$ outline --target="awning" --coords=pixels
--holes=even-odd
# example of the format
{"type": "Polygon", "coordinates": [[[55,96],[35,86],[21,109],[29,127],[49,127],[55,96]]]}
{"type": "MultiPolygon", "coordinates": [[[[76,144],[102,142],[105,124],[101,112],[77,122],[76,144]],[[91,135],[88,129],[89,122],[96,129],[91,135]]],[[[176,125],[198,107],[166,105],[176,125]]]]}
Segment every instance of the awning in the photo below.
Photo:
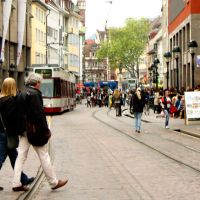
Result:
{"type": "Polygon", "coordinates": [[[87,87],[94,87],[95,83],[94,85],[94,82],[84,82],[84,86],[87,87]]]}
{"type": "Polygon", "coordinates": [[[99,84],[100,87],[104,87],[108,86],[108,82],[102,81],[100,81],[99,84]]]}
{"type": "Polygon", "coordinates": [[[113,91],[116,87],[117,89],[118,83],[117,81],[109,81],[108,83],[108,87],[112,89],[113,91]]]}

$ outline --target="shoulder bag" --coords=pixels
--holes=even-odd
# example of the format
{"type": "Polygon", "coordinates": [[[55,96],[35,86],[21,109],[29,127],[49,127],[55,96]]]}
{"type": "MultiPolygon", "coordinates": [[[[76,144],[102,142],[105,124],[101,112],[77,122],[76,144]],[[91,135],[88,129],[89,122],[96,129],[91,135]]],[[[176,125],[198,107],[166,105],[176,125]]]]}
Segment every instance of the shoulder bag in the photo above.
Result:
{"type": "Polygon", "coordinates": [[[10,150],[15,149],[17,148],[19,143],[19,139],[18,135],[13,134],[13,135],[7,133],[6,127],[3,120],[1,113],[0,114],[0,119],[5,133],[7,137],[7,149],[10,150]]]}

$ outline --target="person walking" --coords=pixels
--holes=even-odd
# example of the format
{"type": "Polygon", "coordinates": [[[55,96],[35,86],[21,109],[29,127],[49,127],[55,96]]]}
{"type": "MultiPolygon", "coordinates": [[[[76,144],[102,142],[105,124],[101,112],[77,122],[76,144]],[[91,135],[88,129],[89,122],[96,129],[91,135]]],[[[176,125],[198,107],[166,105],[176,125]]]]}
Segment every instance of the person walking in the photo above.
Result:
{"type": "Polygon", "coordinates": [[[132,95],[130,103],[130,110],[132,110],[134,114],[135,122],[135,131],[138,133],[140,133],[141,129],[141,119],[142,115],[145,102],[144,99],[143,95],[141,93],[141,88],[137,88],[136,92],[132,95]]]}
{"type": "Polygon", "coordinates": [[[110,92],[109,97],[109,107],[110,111],[113,105],[113,94],[112,93],[114,92],[110,92]]]}
{"type": "Polygon", "coordinates": [[[115,107],[116,111],[116,116],[121,116],[121,98],[120,93],[118,89],[115,89],[114,92],[113,96],[114,100],[115,107]]]}
{"type": "Polygon", "coordinates": [[[155,92],[154,99],[154,113],[157,112],[155,113],[159,114],[159,92],[155,92]]]}
{"type": "MultiPolygon", "coordinates": [[[[14,169],[15,164],[18,154],[17,149],[15,147],[10,149],[7,147],[7,134],[11,135],[10,136],[10,137],[18,135],[17,134],[15,121],[16,123],[16,94],[17,96],[16,87],[16,83],[14,79],[9,77],[9,78],[4,79],[1,89],[0,98],[0,111],[1,115],[0,126],[0,170],[2,167],[8,155],[12,168],[14,169]],[[6,134],[4,129],[4,128],[6,128],[6,134]]],[[[22,185],[26,185],[30,184],[34,181],[34,177],[28,178],[28,176],[22,172],[20,181],[22,185]]],[[[16,144],[18,143],[18,137],[13,137],[17,139],[16,144]]],[[[3,190],[3,187],[0,187],[0,190],[3,190]]]]}
{"type": "Polygon", "coordinates": [[[162,99],[163,108],[165,115],[165,128],[168,129],[169,127],[169,120],[170,114],[171,100],[169,96],[169,92],[170,91],[166,90],[165,89],[164,96],[162,99]]]}
{"type": "MultiPolygon", "coordinates": [[[[23,113],[24,119],[21,119],[20,127],[17,129],[21,130],[22,134],[19,141],[18,156],[15,165],[14,172],[14,176],[12,186],[13,191],[17,192],[18,191],[27,191],[29,188],[20,183],[20,175],[22,171],[25,162],[27,158],[28,152],[31,145],[27,137],[27,130],[24,128],[26,123],[26,119],[31,120],[36,125],[40,127],[42,133],[49,131],[46,118],[43,109],[43,104],[41,91],[39,89],[42,81],[42,77],[38,74],[33,73],[28,76],[26,83],[26,88],[24,92],[22,92],[17,101],[17,105],[19,112],[23,113]]],[[[47,144],[40,146],[36,146],[32,145],[37,154],[39,158],[46,177],[49,184],[52,190],[59,188],[65,185],[69,181],[66,179],[62,180],[58,180],[52,166],[50,158],[48,151],[47,144]]]]}
{"type": "Polygon", "coordinates": [[[91,109],[91,97],[89,93],[87,96],[87,107],[90,107],[91,109]]]}
{"type": "Polygon", "coordinates": [[[123,91],[121,97],[122,97],[122,101],[124,107],[126,103],[126,95],[125,91],[123,91]]]}

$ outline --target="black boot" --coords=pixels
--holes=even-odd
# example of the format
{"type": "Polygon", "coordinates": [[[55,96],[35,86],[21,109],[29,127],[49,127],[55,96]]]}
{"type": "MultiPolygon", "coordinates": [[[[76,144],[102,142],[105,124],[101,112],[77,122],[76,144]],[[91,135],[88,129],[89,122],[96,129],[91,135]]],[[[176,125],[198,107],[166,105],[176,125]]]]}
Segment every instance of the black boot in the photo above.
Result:
{"type": "Polygon", "coordinates": [[[4,188],[0,186],[0,190],[1,192],[4,188]]]}

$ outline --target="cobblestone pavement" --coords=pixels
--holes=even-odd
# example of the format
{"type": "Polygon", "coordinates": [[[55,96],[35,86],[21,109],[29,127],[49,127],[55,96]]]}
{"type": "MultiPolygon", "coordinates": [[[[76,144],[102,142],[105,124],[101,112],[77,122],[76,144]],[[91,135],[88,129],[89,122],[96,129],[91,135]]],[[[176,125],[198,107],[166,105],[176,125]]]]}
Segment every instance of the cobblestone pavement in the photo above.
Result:
{"type": "MultiPolygon", "coordinates": [[[[0,200],[14,200],[22,193],[20,192],[13,192],[12,189],[12,181],[14,173],[8,158],[7,158],[5,163],[0,171],[0,186],[4,187],[4,191],[0,191],[0,200]]],[[[30,177],[35,177],[39,168],[40,164],[37,156],[35,152],[31,146],[28,156],[26,163],[25,162],[24,172],[30,177]]]]}
{"type": "MultiPolygon", "coordinates": [[[[200,172],[177,162],[176,159],[181,161],[195,168],[200,169],[199,154],[200,153],[199,140],[195,138],[169,130],[163,128],[164,119],[154,119],[154,115],[148,116],[143,115],[143,119],[152,123],[142,123],[142,134],[136,134],[133,127],[134,119],[123,116],[121,117],[115,117],[115,111],[111,109],[111,113],[107,108],[86,108],[85,105],[80,105],[74,111],[53,117],[52,129],[53,135],[51,142],[51,151],[53,155],[54,167],[59,178],[69,178],[69,182],[67,186],[55,191],[51,191],[47,182],[44,180],[33,200],[64,200],[68,199],[73,200],[137,200],[141,199],[146,200],[163,200],[167,199],[178,200],[200,200],[200,172]],[[172,156],[175,160],[168,158],[172,156]],[[158,149],[156,151],[151,148],[158,149]]],[[[6,185],[5,191],[1,192],[1,196],[6,196],[2,199],[14,199],[15,193],[11,192],[12,170],[7,161],[1,172],[2,174],[7,173],[7,176],[0,179],[0,185],[6,185]],[[6,195],[7,191],[11,196],[6,195]],[[9,182],[8,186],[5,184],[9,182]]],[[[38,158],[34,163],[35,156],[31,150],[27,170],[28,174],[34,174],[36,171],[38,158]]],[[[184,126],[180,120],[179,128],[184,126]]],[[[171,130],[173,123],[171,120],[171,130]]],[[[173,124],[178,126],[178,123],[173,124]]]]}
{"type": "Polygon", "coordinates": [[[34,200],[59,199],[84,200],[133,200],[142,199],[146,200],[150,199],[163,200],[167,199],[196,200],[200,198],[200,173],[173,160],[168,158],[137,141],[138,140],[154,146],[165,152],[168,152],[178,158],[185,160],[193,161],[199,168],[199,151],[198,153],[199,140],[188,136],[166,130],[157,125],[149,123],[143,123],[143,133],[139,134],[135,134],[133,127],[133,119],[124,117],[116,118],[113,110],[110,112],[105,108],[100,109],[96,108],[87,109],[82,105],[73,112],[54,117],[53,124],[55,160],[54,159],[55,168],[59,177],[68,176],[69,182],[66,188],[62,188],[57,191],[51,192],[46,181],[43,182],[40,189],[34,200]],[[198,150],[191,153],[191,152],[180,144],[188,145],[198,150]],[[96,120],[93,116],[116,128],[114,129],[96,120]],[[122,134],[124,132],[137,139],[135,140],[122,134]]]}

